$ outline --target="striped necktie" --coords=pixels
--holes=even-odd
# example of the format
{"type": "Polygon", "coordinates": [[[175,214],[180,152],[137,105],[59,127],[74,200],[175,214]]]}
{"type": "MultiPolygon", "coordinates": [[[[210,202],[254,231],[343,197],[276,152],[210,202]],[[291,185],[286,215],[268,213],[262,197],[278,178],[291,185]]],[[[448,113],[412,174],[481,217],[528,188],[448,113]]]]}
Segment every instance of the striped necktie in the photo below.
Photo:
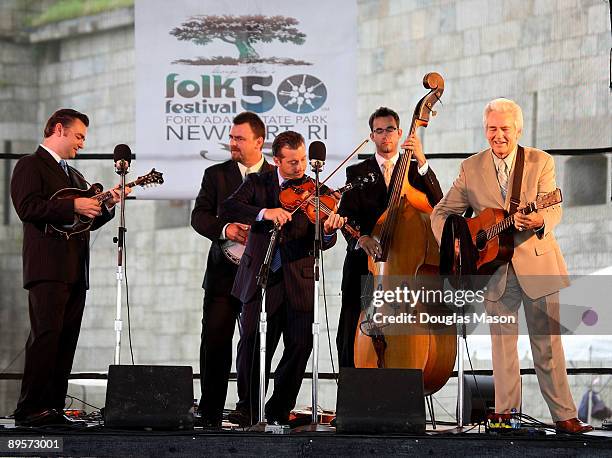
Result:
{"type": "Polygon", "coordinates": [[[502,161],[497,171],[498,179],[503,200],[507,199],[506,198],[508,187],[508,167],[506,162],[502,161]]]}
{"type": "Polygon", "coordinates": [[[59,162],[60,165],[66,174],[68,177],[69,175],[67,163],[65,160],[61,159],[59,162]]]}

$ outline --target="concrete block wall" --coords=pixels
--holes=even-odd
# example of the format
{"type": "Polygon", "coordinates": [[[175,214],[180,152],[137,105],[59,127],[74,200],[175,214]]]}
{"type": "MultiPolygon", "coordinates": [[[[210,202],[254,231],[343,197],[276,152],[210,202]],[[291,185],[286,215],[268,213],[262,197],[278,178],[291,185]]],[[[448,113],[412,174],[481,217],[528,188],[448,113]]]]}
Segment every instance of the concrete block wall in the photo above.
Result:
{"type": "Polygon", "coordinates": [[[576,0],[568,1],[526,0],[389,1],[361,0],[359,4],[360,23],[359,30],[360,62],[358,73],[359,78],[358,125],[366,129],[368,116],[380,105],[387,105],[399,111],[404,127],[408,127],[416,101],[426,93],[420,82],[427,72],[437,71],[445,78],[445,89],[438,115],[424,132],[426,152],[474,152],[486,147],[482,126],[482,110],[487,101],[502,96],[514,99],[522,106],[525,120],[523,143],[542,148],[587,148],[612,145],[612,101],[608,86],[608,73],[610,41],[609,4],[596,0],[576,0]]]}

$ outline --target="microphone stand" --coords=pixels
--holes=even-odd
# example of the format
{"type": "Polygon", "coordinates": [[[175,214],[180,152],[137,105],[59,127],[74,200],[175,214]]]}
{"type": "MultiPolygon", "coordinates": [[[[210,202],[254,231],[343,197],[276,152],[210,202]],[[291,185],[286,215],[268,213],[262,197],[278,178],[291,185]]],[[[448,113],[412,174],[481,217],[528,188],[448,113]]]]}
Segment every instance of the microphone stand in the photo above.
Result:
{"type": "Polygon", "coordinates": [[[315,228],[314,251],[314,311],[312,329],[313,338],[312,357],[312,417],[311,424],[303,427],[294,428],[297,431],[309,432],[316,431],[331,431],[332,429],[319,424],[318,407],[318,375],[320,328],[319,318],[320,266],[320,254],[322,246],[320,216],[321,212],[320,207],[320,182],[319,175],[323,167],[323,161],[315,160],[311,162],[312,170],[315,175],[315,196],[316,202],[315,209],[315,228]]]}
{"type": "MultiPolygon", "coordinates": [[[[467,334],[465,321],[463,318],[461,326],[461,335],[458,335],[457,340],[457,368],[458,388],[457,405],[458,403],[457,425],[460,430],[464,427],[464,344],[467,339],[467,334]],[[462,338],[464,342],[460,342],[462,338]]],[[[460,238],[455,236],[455,227],[453,223],[453,244],[456,269],[454,270],[458,280],[457,285],[458,288],[462,288],[465,286],[462,277],[461,243],[460,238]]],[[[465,309],[462,305],[461,310],[462,319],[465,315],[465,309]]]]}
{"type": "Polygon", "coordinates": [[[116,305],[116,315],[114,324],[115,334],[115,345],[114,364],[119,366],[120,362],[121,336],[122,326],[121,314],[122,300],[122,284],[124,276],[123,270],[124,250],[124,241],[126,229],[125,226],[125,177],[128,172],[129,162],[121,160],[116,162],[116,173],[120,175],[120,182],[121,186],[120,191],[120,219],[117,237],[113,237],[113,242],[117,244],[117,261],[116,280],[117,284],[116,305]]]}
{"type": "Polygon", "coordinates": [[[259,320],[259,349],[260,353],[259,360],[259,398],[258,423],[249,428],[250,431],[266,431],[268,427],[265,416],[266,378],[266,346],[267,324],[266,299],[266,293],[270,268],[275,250],[281,226],[275,223],[274,228],[271,232],[271,237],[264,260],[257,276],[257,284],[261,291],[260,319],[259,320]]]}

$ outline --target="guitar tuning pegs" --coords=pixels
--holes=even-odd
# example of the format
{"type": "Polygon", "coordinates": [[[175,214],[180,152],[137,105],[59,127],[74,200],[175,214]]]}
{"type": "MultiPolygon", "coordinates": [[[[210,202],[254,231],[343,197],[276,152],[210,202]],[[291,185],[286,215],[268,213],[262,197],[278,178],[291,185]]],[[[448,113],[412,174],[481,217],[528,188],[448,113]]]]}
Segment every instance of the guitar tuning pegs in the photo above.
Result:
{"type": "Polygon", "coordinates": [[[437,111],[433,110],[432,109],[432,113],[431,111],[432,116],[436,116],[437,115],[437,111]]]}

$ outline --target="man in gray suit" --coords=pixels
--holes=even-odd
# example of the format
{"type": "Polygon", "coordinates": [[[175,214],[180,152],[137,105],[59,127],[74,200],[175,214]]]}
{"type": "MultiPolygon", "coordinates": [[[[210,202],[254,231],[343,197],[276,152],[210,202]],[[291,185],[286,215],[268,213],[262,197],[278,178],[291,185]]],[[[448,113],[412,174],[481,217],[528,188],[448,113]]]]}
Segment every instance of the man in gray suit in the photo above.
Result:
{"type": "MultiPolygon", "coordinates": [[[[535,369],[540,387],[559,432],[580,433],[590,431],[592,427],[579,421],[567,380],[564,352],[559,331],[559,290],[569,285],[566,265],[552,231],[560,221],[562,211],[559,204],[527,215],[515,213],[514,252],[511,261],[497,268],[488,283],[485,298],[485,307],[489,315],[515,317],[515,324],[491,324],[492,360],[495,379],[495,404],[497,413],[509,413],[513,408],[519,410],[521,405],[520,370],[517,349],[518,327],[518,308],[523,304],[528,327],[535,369]]],[[[459,175],[449,191],[436,206],[431,216],[433,233],[440,242],[445,220],[451,214],[461,214],[470,206],[477,215],[486,208],[509,208],[519,140],[522,131],[523,119],[520,107],[511,100],[500,98],[489,102],[485,108],[483,118],[485,133],[491,148],[474,155],[462,162],[459,175]]],[[[521,205],[534,201],[539,196],[555,190],[555,170],[552,156],[538,149],[526,147],[524,151],[524,164],[520,196],[521,205]]]]}

